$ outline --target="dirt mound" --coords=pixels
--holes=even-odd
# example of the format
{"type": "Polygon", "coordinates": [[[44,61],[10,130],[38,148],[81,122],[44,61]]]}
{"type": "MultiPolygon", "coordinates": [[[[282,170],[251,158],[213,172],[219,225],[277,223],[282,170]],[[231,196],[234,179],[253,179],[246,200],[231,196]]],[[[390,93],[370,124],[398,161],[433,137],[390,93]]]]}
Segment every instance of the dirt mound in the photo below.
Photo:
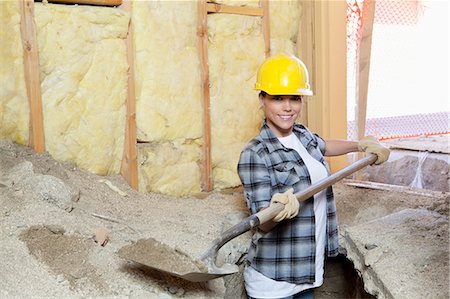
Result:
{"type": "MultiPolygon", "coordinates": [[[[190,283],[139,267],[117,255],[120,249],[140,239],[153,238],[173,248],[185,252],[194,260],[207,250],[214,239],[224,230],[247,216],[246,208],[239,192],[200,194],[201,199],[195,196],[178,198],[157,194],[144,194],[133,191],[119,175],[103,177],[78,169],[69,163],[56,162],[49,154],[36,154],[29,148],[0,139],[0,241],[1,245],[0,264],[2,275],[0,282],[0,297],[69,298],[112,296],[159,298],[183,297],[188,298],[223,298],[225,293],[224,281],[219,279],[205,283],[190,283]],[[94,234],[100,230],[108,234],[108,242],[103,246],[95,242],[94,234]]],[[[249,236],[243,236],[226,245],[221,251],[220,259],[235,263],[246,251],[249,236]]]]}
{"type": "MultiPolygon", "coordinates": [[[[0,297],[39,298],[123,297],[130,298],[244,298],[241,273],[205,283],[190,283],[175,277],[145,268],[124,259],[117,255],[120,249],[141,239],[151,238],[185,254],[192,260],[198,259],[222,232],[249,215],[240,189],[183,197],[173,197],[154,193],[144,194],[132,190],[120,175],[104,177],[83,171],[68,163],[57,162],[48,154],[36,154],[30,148],[17,145],[0,139],[0,245],[0,267],[2,271],[0,282],[0,297]],[[93,235],[102,231],[107,237],[107,242],[97,242],[93,235]]],[[[436,198],[397,192],[356,188],[338,182],[334,187],[341,230],[409,208],[415,209],[420,208],[440,213],[448,218],[449,197],[436,198]]],[[[217,263],[242,263],[249,244],[250,232],[228,243],[220,250],[217,263]]],[[[318,290],[316,298],[330,298],[327,294],[335,294],[337,282],[326,277],[324,286],[318,290]]],[[[439,231],[443,236],[448,234],[448,225],[446,231],[439,231]]]]}

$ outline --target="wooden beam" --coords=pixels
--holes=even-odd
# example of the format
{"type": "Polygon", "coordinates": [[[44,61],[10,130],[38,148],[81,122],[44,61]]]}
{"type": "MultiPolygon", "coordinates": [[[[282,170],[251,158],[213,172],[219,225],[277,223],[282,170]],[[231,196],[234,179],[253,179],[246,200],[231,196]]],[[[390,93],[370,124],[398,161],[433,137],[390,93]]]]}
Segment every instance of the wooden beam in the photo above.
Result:
{"type": "Polygon", "coordinates": [[[270,44],[270,20],[269,15],[270,17],[269,8],[269,1],[267,0],[260,0],[260,4],[262,8],[263,13],[262,18],[263,34],[265,46],[265,54],[266,58],[270,57],[271,53],[270,44]]]}
{"type": "Polygon", "coordinates": [[[207,13],[222,13],[235,14],[253,16],[263,16],[263,9],[259,8],[248,7],[240,6],[232,6],[214,3],[206,3],[206,9],[207,13]]]}
{"type": "MultiPolygon", "coordinates": [[[[315,74],[316,74],[314,62],[315,59],[314,54],[314,17],[315,9],[313,0],[301,0],[302,15],[301,16],[297,38],[297,56],[304,62],[307,67],[309,74],[310,86],[314,94],[315,92],[315,74]]],[[[309,101],[304,101],[302,111],[300,118],[300,122],[306,126],[309,126],[308,119],[308,109],[309,101]]]]}
{"type": "Polygon", "coordinates": [[[421,196],[434,198],[439,199],[444,199],[450,196],[450,192],[446,192],[430,190],[412,187],[406,186],[386,184],[387,183],[381,183],[366,181],[357,180],[349,179],[344,179],[342,182],[346,185],[355,187],[371,189],[378,190],[390,191],[399,192],[421,196]]]}
{"type": "MultiPolygon", "coordinates": [[[[314,54],[313,68],[314,96],[312,101],[308,101],[307,109],[308,117],[308,126],[312,131],[316,132],[325,139],[347,139],[346,103],[347,99],[346,92],[346,17],[346,1],[313,1],[314,15],[313,46],[312,50],[314,54]]],[[[327,157],[332,172],[337,171],[347,164],[345,155],[336,157],[327,157]]]]}
{"type": "Polygon", "coordinates": [[[39,57],[36,33],[36,26],[34,20],[34,0],[19,0],[21,9],[21,35],[24,54],[24,68],[27,93],[30,109],[30,121],[29,146],[33,148],[37,153],[41,153],[45,151],[45,144],[43,124],[42,102],[41,93],[41,87],[39,71],[39,57]]]}
{"type": "MultiPolygon", "coordinates": [[[[50,3],[70,4],[94,5],[103,6],[118,6],[122,4],[122,0],[46,0],[50,3]]],[[[43,0],[37,0],[37,2],[41,2],[43,0]]]]}
{"type": "MultiPolygon", "coordinates": [[[[127,61],[129,66],[128,73],[128,90],[126,104],[126,121],[123,156],[121,166],[121,174],[128,183],[134,190],[138,190],[138,177],[137,154],[137,144],[136,121],[136,100],[135,91],[134,68],[134,57],[133,34],[133,25],[130,16],[130,20],[128,28],[128,34],[125,41],[127,52],[127,61]]],[[[130,0],[124,0],[124,1],[120,8],[130,13],[131,17],[131,4],[130,0]]]]}
{"type": "Polygon", "coordinates": [[[211,128],[210,105],[210,90],[208,58],[208,43],[207,12],[207,5],[206,0],[198,0],[198,17],[197,30],[199,54],[201,69],[201,78],[203,94],[203,132],[204,136],[203,153],[203,158],[202,187],[203,191],[209,192],[213,190],[212,171],[211,146],[211,128]]]}
{"type": "MultiPolygon", "coordinates": [[[[356,69],[356,111],[355,115],[357,126],[357,139],[359,140],[364,137],[366,126],[367,106],[368,90],[369,82],[370,64],[372,37],[374,16],[376,0],[368,0],[370,1],[365,1],[363,6],[362,35],[357,54],[356,69]]],[[[354,159],[358,159],[364,156],[363,152],[354,155],[354,159]]],[[[357,173],[353,175],[357,179],[362,179],[362,173],[357,173]]]]}
{"type": "Polygon", "coordinates": [[[363,12],[363,16],[362,33],[362,37],[358,49],[356,70],[357,70],[356,82],[357,98],[357,102],[356,107],[357,111],[356,115],[358,127],[358,139],[364,137],[365,132],[367,108],[368,87],[369,83],[371,49],[373,26],[376,0],[364,1],[363,12]]]}

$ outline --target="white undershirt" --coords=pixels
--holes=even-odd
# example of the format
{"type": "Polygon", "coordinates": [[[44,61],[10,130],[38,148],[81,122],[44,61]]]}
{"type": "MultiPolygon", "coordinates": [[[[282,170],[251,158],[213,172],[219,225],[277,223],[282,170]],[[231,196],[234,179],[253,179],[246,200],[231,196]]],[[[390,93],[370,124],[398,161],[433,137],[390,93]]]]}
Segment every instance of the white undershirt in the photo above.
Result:
{"type": "MultiPolygon", "coordinates": [[[[245,286],[248,295],[257,298],[279,298],[291,296],[307,289],[321,286],[323,283],[325,246],[326,241],[326,191],[322,190],[314,195],[314,207],[316,231],[315,230],[316,247],[315,280],[314,284],[295,284],[283,281],[277,281],[269,278],[249,266],[245,268],[244,273],[245,286]]],[[[294,133],[286,137],[281,137],[277,139],[286,147],[296,150],[299,154],[304,162],[309,172],[312,184],[328,176],[326,168],[318,161],[311,156],[294,133]]]]}

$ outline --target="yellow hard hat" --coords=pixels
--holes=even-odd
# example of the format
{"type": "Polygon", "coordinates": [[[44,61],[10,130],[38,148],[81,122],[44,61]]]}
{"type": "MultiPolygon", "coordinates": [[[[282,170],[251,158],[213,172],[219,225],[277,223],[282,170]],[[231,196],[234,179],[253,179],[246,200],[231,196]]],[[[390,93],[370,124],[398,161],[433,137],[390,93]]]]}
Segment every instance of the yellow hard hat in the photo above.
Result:
{"type": "Polygon", "coordinates": [[[312,90],[310,89],[308,72],[304,63],[299,59],[293,55],[277,54],[277,55],[267,58],[261,65],[258,70],[256,79],[255,88],[257,90],[263,91],[271,95],[305,95],[309,96],[313,95],[312,90]]]}

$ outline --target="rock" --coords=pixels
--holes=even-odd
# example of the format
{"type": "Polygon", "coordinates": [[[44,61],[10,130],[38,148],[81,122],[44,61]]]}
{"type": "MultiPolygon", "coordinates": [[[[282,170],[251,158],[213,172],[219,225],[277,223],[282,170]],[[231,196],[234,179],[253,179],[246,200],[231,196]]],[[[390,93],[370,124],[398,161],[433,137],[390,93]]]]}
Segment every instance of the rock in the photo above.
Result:
{"type": "Polygon", "coordinates": [[[12,184],[16,184],[25,179],[28,177],[30,177],[34,176],[33,165],[32,163],[28,161],[23,161],[25,162],[20,163],[13,167],[8,171],[4,177],[7,177],[4,179],[8,179],[13,182],[12,183],[12,184]]]}
{"type": "Polygon", "coordinates": [[[53,176],[47,175],[37,175],[28,177],[17,183],[23,188],[24,192],[31,193],[35,198],[49,202],[70,213],[73,209],[73,203],[78,200],[79,196],[79,191],[73,189],[68,186],[61,180],[53,176]]]}
{"type": "Polygon", "coordinates": [[[96,230],[94,234],[94,241],[98,244],[103,247],[108,243],[109,239],[108,233],[106,229],[104,228],[100,228],[96,230]]]}

